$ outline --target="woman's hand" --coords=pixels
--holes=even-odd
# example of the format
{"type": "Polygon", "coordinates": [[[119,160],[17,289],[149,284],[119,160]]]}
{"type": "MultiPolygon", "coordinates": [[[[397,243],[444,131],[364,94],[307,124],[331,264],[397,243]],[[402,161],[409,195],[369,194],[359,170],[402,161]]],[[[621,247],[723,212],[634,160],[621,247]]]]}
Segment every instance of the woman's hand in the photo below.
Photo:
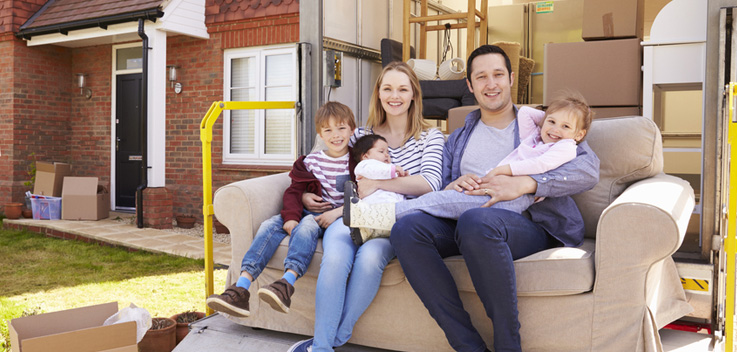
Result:
{"type": "Polygon", "coordinates": [[[481,207],[488,207],[500,201],[512,200],[529,193],[534,194],[537,188],[537,182],[529,176],[511,176],[499,175],[497,176],[486,176],[482,178],[478,189],[466,191],[465,193],[471,195],[487,195],[492,198],[481,207]]]}
{"type": "Polygon", "coordinates": [[[357,180],[356,185],[357,183],[358,193],[359,197],[362,199],[369,195],[370,195],[380,188],[380,181],[372,179],[365,178],[360,176],[355,180],[357,180]]]}
{"type": "Polygon", "coordinates": [[[471,191],[479,189],[479,185],[481,182],[482,178],[476,175],[471,174],[467,174],[461,176],[446,186],[445,190],[455,190],[459,192],[466,191],[471,191]]]}
{"type": "Polygon", "coordinates": [[[312,193],[305,192],[302,196],[302,201],[303,205],[308,211],[316,213],[321,213],[331,209],[332,207],[330,203],[323,200],[321,196],[316,195],[312,193]]]}
{"type": "Polygon", "coordinates": [[[315,219],[322,228],[326,228],[332,224],[335,220],[342,216],[343,210],[342,206],[323,213],[315,217],[315,219]]]}

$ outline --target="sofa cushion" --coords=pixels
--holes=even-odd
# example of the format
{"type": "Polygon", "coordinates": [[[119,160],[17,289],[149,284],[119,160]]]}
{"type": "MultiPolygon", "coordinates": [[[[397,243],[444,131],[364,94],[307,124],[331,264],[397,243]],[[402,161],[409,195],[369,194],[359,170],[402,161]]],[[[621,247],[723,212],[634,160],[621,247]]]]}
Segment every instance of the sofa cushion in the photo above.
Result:
{"type": "Polygon", "coordinates": [[[590,190],[574,196],[576,202],[584,220],[586,238],[595,238],[598,221],[602,211],[630,185],[639,180],[656,175],[663,170],[662,140],[659,129],[653,121],[641,116],[628,117],[605,118],[594,120],[585,138],[588,143],[600,160],[600,179],[597,185],[590,190]]]}
{"type": "MultiPolygon", "coordinates": [[[[585,240],[583,245],[577,248],[566,247],[552,248],[514,261],[517,280],[517,290],[519,296],[556,296],[576,294],[591,291],[594,283],[594,256],[595,242],[591,240],[585,240]]],[[[468,270],[462,256],[454,256],[444,259],[460,291],[475,292],[468,270]]],[[[405,277],[399,262],[395,259],[390,262],[385,269],[382,279],[381,286],[393,286],[403,282],[405,277]]],[[[285,270],[283,263],[287,254],[288,238],[285,238],[266,267],[281,271],[285,270]]],[[[319,264],[322,259],[322,247],[321,240],[305,275],[317,277],[319,273],[319,264]]]]}

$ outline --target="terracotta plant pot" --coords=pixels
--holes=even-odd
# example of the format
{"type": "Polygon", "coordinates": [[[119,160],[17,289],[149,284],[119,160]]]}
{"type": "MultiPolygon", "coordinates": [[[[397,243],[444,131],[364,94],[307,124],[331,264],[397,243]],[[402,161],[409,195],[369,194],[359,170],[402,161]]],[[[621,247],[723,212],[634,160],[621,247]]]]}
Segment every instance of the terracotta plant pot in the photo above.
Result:
{"type": "Polygon", "coordinates": [[[176,215],[177,226],[181,228],[185,228],[188,229],[193,228],[196,221],[196,218],[192,216],[186,216],[178,215],[177,217],[176,215]]]}
{"type": "Polygon", "coordinates": [[[225,234],[229,234],[229,230],[226,226],[221,223],[216,219],[213,219],[213,226],[215,230],[216,233],[225,234]]]}
{"type": "Polygon", "coordinates": [[[201,312],[184,312],[169,317],[176,322],[176,343],[177,345],[188,335],[189,331],[189,324],[197,320],[204,318],[205,313],[201,312]]]}
{"type": "Polygon", "coordinates": [[[138,344],[138,348],[139,352],[170,352],[176,347],[176,322],[170,318],[157,317],[152,319],[152,327],[147,332],[138,344]]]}
{"type": "Polygon", "coordinates": [[[22,211],[22,214],[24,218],[28,218],[28,219],[32,218],[32,209],[26,208],[25,207],[22,211]]]}
{"type": "Polygon", "coordinates": [[[4,210],[6,218],[11,219],[19,219],[21,215],[22,211],[22,208],[23,204],[21,203],[8,203],[6,204],[5,205],[4,210]]]}

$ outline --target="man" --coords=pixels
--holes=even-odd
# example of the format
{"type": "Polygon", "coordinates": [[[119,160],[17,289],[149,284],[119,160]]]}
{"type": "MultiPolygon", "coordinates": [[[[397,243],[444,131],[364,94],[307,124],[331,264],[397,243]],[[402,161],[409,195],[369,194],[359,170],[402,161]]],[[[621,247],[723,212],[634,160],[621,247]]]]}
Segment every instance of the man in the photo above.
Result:
{"type": "Polygon", "coordinates": [[[482,338],[471,322],[469,314],[464,310],[457,288],[443,258],[459,254],[463,256],[476,291],[494,325],[494,351],[521,351],[515,279],[513,260],[556,246],[579,246],[583,240],[583,220],[574,202],[569,196],[592,188],[598,181],[599,161],[585,141],[579,144],[576,158],[556,169],[543,174],[528,176],[477,176],[494,167],[520,143],[516,120],[517,110],[511,100],[511,88],[514,76],[508,57],[500,47],[486,44],[473,51],[468,60],[467,84],[481,108],[467,115],[465,125],[452,133],[444,148],[443,181],[445,188],[490,197],[487,206],[499,201],[510,200],[527,193],[546,198],[533,205],[523,214],[485,207],[469,210],[456,220],[437,218],[425,213],[408,215],[398,220],[392,229],[391,241],[408,280],[432,316],[443,330],[451,346],[458,351],[488,351],[482,338]]]}

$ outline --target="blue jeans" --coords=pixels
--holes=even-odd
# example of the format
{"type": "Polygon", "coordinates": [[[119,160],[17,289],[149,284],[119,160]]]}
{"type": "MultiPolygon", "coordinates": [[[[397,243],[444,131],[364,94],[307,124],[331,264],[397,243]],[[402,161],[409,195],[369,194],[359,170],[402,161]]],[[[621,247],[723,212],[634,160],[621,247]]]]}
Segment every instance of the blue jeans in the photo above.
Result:
{"type": "Polygon", "coordinates": [[[457,351],[483,351],[487,348],[482,338],[472,324],[469,314],[465,311],[452,275],[444,263],[443,258],[461,254],[464,259],[474,286],[488,316],[493,322],[495,351],[521,351],[515,277],[513,260],[546,249],[554,243],[542,228],[522,215],[505,210],[489,208],[476,208],[463,213],[458,220],[436,218],[426,213],[411,214],[401,219],[394,225],[390,239],[407,279],[432,316],[443,330],[451,346],[457,351]]]}
{"type": "MultiPolygon", "coordinates": [[[[241,271],[245,271],[255,279],[258,277],[274,254],[281,242],[288,233],[283,229],[284,222],[281,215],[275,215],[261,224],[249,248],[242,261],[241,271]]],[[[325,230],[319,226],[314,218],[315,214],[305,211],[299,223],[292,231],[289,241],[288,252],[284,262],[284,267],[295,271],[299,278],[303,275],[312,259],[317,246],[318,238],[323,235],[325,230]]]]}
{"type": "Polygon", "coordinates": [[[394,251],[388,238],[373,239],[356,248],[350,236],[350,229],[344,225],[341,217],[326,229],[323,241],[323,256],[317,281],[315,311],[316,309],[315,333],[312,351],[332,351],[334,347],[344,345],[350,338],[355,324],[374,298],[378,290],[385,267],[394,256],[394,251]]]}
{"type": "MultiPolygon", "coordinates": [[[[463,212],[474,208],[478,208],[490,199],[490,196],[480,195],[468,195],[464,193],[453,190],[443,190],[428,193],[416,198],[403,201],[396,203],[395,209],[396,219],[398,219],[409,214],[416,213],[421,211],[440,218],[458,219],[463,212]]],[[[525,211],[534,201],[534,196],[530,194],[526,194],[515,199],[496,203],[491,206],[492,208],[509,210],[518,213],[525,211]]]]}

